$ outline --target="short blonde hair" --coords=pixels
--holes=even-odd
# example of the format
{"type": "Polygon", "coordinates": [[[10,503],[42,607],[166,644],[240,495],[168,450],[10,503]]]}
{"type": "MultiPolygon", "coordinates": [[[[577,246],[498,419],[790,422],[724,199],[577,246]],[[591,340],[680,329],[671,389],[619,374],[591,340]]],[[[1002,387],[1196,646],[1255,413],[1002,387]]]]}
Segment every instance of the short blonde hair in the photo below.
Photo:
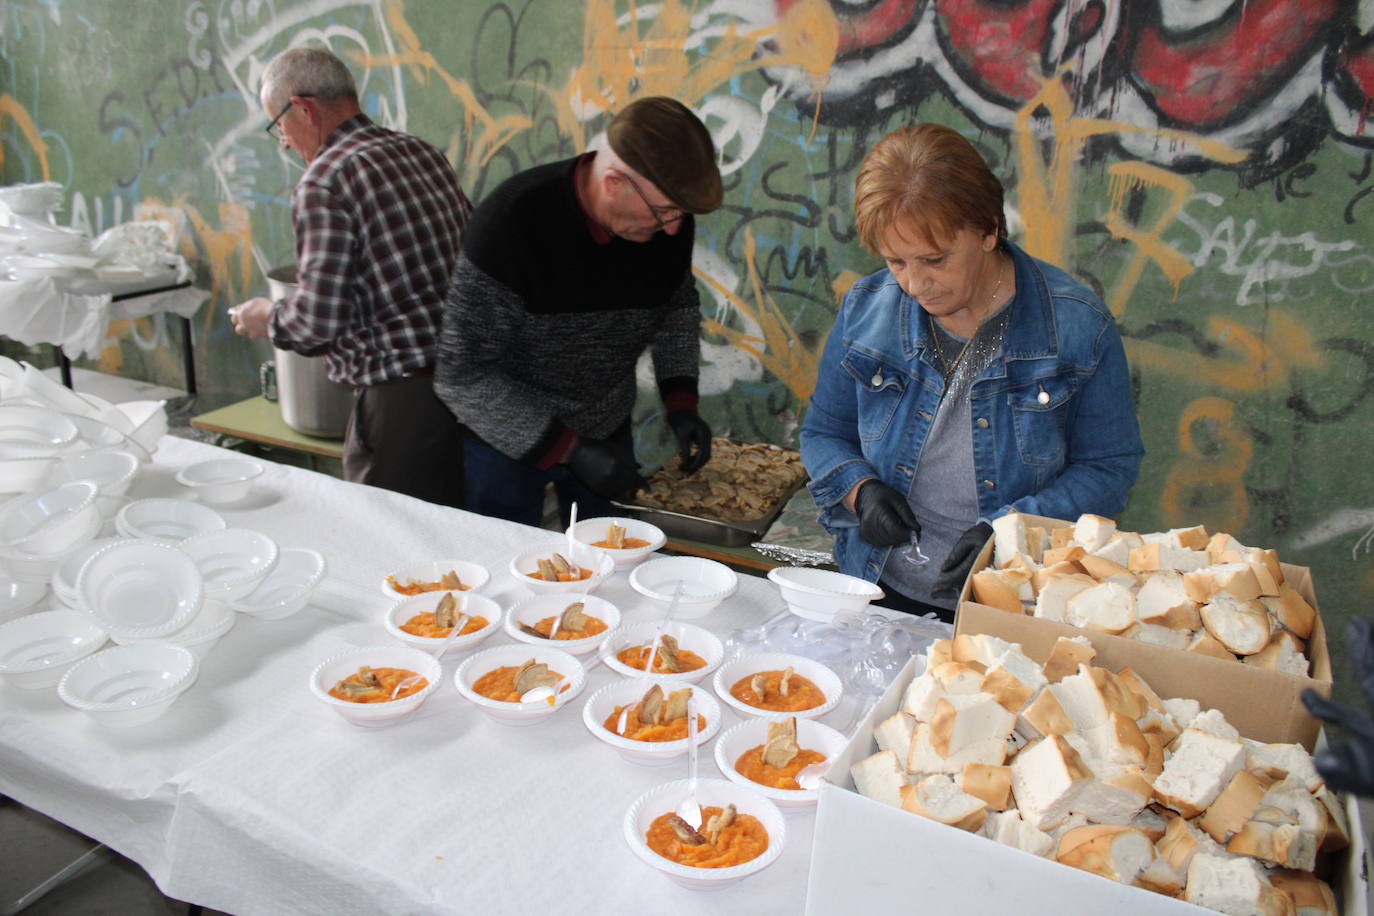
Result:
{"type": "Polygon", "coordinates": [[[897,222],[913,229],[925,243],[935,246],[953,237],[962,227],[1003,238],[1007,236],[1003,187],[972,144],[955,130],[933,122],[895,129],[879,140],[865,156],[855,180],[855,223],[861,241],[876,254],[880,235],[897,222]]]}

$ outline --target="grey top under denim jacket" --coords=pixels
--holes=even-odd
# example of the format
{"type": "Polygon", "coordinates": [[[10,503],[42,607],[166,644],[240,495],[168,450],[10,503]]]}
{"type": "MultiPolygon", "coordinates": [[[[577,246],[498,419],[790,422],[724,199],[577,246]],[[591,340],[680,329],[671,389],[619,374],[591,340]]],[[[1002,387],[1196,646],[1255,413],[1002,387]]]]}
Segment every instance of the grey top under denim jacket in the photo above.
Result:
{"type": "MultiPolygon", "coordinates": [[[[1002,243],[1014,259],[1017,293],[1000,351],[973,383],[970,395],[974,468],[980,518],[986,522],[1011,510],[1071,520],[1086,512],[1110,516],[1122,511],[1144,455],[1123,345],[1113,317],[1097,296],[1062,270],[1030,256],[1008,241],[1002,243]]],[[[841,571],[876,582],[890,549],[871,546],[859,537],[856,517],[841,501],[858,480],[875,476],[903,494],[909,491],[944,385],[925,312],[885,268],[855,283],[846,295],[822,355],[816,388],[800,433],[801,457],[811,477],[810,490],[821,511],[819,520],[836,539],[835,558],[841,571]]]]}

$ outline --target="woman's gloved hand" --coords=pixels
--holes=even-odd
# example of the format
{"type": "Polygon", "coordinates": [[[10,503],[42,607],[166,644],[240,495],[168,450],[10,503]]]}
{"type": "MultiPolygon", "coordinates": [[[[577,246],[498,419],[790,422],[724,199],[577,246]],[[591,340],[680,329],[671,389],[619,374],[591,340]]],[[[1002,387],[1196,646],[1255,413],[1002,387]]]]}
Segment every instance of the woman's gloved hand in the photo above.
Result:
{"type": "Polygon", "coordinates": [[[645,487],[646,483],[640,474],[633,453],[612,441],[593,439],[580,439],[566,459],[565,464],[576,477],[597,495],[607,499],[615,498],[645,487]]]}
{"type": "Polygon", "coordinates": [[[978,522],[963,533],[955,543],[942,564],[931,590],[931,597],[939,599],[957,599],[961,588],[979,552],[993,533],[992,527],[984,522],[978,522]]]}
{"type": "Polygon", "coordinates": [[[679,444],[680,468],[684,474],[691,474],[706,464],[710,459],[712,434],[709,426],[695,410],[675,410],[668,413],[665,417],[679,444]]]}
{"type": "MultiPolygon", "coordinates": [[[[1338,791],[1347,791],[1366,798],[1374,798],[1374,720],[1368,714],[1343,703],[1329,699],[1309,688],[1302,691],[1301,700],[1314,717],[1344,729],[1349,739],[1344,743],[1332,743],[1314,756],[1314,765],[1329,787],[1338,791]]],[[[1347,626],[1346,640],[1357,682],[1367,704],[1374,704],[1374,624],[1367,618],[1354,617],[1347,626]]]]}
{"type": "Polygon", "coordinates": [[[894,489],[876,479],[871,479],[861,484],[855,497],[855,511],[859,519],[859,528],[861,539],[876,547],[890,547],[907,544],[913,534],[920,534],[920,525],[916,520],[905,497],[894,489]]]}

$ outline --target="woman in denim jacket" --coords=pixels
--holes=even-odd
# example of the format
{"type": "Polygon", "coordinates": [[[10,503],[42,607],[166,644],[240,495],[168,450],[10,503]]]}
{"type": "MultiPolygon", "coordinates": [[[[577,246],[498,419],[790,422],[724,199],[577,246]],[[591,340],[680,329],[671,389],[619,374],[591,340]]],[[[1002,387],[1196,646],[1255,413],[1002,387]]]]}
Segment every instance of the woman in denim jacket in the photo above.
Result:
{"type": "Polygon", "coordinates": [[[836,537],[835,558],[842,572],[882,584],[890,607],[951,619],[958,591],[991,531],[989,521],[1011,510],[1073,520],[1085,511],[1110,516],[1122,511],[1143,455],[1124,350],[1113,318],[1099,298],[1059,268],[1029,256],[1006,239],[1002,186],[967,139],[947,127],[925,123],[892,131],[866,155],[856,179],[856,229],[867,247],[883,258],[887,267],[857,282],[846,295],[822,356],[816,388],[801,433],[801,452],[823,525],[836,537]]]}

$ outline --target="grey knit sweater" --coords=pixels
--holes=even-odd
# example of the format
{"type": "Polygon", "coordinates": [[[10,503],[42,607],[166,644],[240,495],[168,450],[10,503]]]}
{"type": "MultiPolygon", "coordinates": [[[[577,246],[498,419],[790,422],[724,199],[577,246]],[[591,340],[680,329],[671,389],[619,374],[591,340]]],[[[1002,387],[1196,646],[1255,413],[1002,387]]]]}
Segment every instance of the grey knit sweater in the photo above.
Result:
{"type": "Polygon", "coordinates": [[[695,395],[699,358],[699,296],[689,267],[695,229],[689,216],[677,235],[659,234],[645,244],[616,239],[606,244],[595,244],[573,191],[572,178],[577,159],[530,169],[509,179],[480,204],[466,228],[445,306],[435,366],[435,390],[461,423],[489,445],[518,460],[537,462],[571,431],[590,438],[606,438],[628,420],[636,396],[635,365],[641,353],[649,347],[661,395],[695,395]]]}

